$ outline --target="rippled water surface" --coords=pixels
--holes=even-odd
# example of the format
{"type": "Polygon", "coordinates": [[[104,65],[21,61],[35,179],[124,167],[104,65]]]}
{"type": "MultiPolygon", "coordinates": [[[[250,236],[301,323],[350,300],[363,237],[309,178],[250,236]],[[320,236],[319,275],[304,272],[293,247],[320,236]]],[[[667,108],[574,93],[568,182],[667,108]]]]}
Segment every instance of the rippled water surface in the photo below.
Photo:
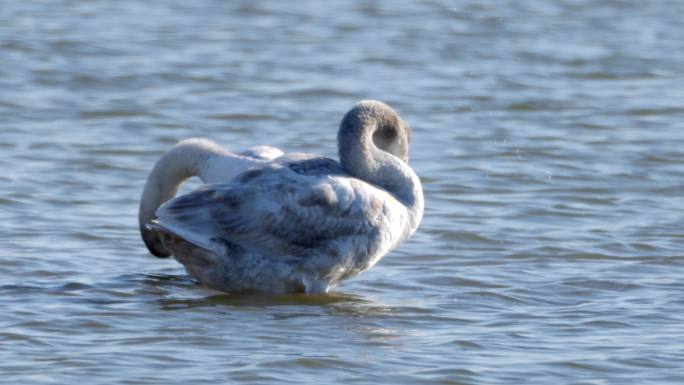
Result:
{"type": "Polygon", "coordinates": [[[0,7],[0,380],[9,384],[216,384],[344,383],[440,384],[684,384],[684,76],[684,4],[680,1],[333,1],[8,1],[0,7]],[[138,200],[148,171],[163,151],[182,138],[204,135],[235,151],[258,143],[336,156],[335,130],[342,115],[355,101],[365,98],[385,100],[396,108],[415,130],[410,162],[423,180],[427,204],[424,222],[413,238],[374,267],[325,296],[266,296],[226,295],[198,287],[175,261],[152,258],[139,239],[136,221],[138,200]]]}

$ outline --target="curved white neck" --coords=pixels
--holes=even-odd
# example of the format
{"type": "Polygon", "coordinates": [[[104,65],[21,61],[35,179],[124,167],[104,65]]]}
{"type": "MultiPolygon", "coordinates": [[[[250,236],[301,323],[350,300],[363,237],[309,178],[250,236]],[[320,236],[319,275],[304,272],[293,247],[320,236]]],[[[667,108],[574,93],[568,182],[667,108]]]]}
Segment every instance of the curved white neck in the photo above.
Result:
{"type": "Polygon", "coordinates": [[[422,218],[424,206],[424,201],[421,183],[414,171],[405,163],[397,157],[378,148],[373,141],[373,133],[378,125],[368,120],[356,120],[349,124],[343,120],[338,133],[338,148],[341,164],[345,171],[351,175],[382,188],[390,193],[408,209],[411,223],[411,232],[416,229],[422,218]]]}
{"type": "Polygon", "coordinates": [[[202,139],[189,139],[180,142],[164,154],[155,165],[148,177],[142,194],[138,217],[141,234],[149,250],[155,255],[161,257],[169,255],[155,234],[147,229],[146,225],[152,220],[156,218],[155,213],[161,204],[174,197],[180,185],[187,179],[197,176],[205,183],[227,182],[254,163],[247,158],[225,151],[211,141],[202,139]]]}

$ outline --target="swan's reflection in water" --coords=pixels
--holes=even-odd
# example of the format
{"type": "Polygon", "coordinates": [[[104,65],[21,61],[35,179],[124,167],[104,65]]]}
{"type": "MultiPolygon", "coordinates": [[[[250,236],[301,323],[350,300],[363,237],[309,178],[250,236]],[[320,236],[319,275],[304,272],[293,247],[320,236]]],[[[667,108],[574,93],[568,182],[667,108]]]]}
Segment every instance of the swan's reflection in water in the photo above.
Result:
{"type": "Polygon", "coordinates": [[[306,306],[327,307],[344,305],[348,306],[355,305],[369,305],[371,302],[357,295],[336,292],[332,294],[309,295],[303,294],[291,294],[273,295],[248,293],[228,294],[214,294],[203,297],[186,299],[186,298],[179,299],[175,298],[171,299],[162,299],[159,301],[163,310],[174,310],[204,307],[226,306],[233,307],[241,307],[262,308],[284,306],[306,306]]]}
{"type": "MultiPolygon", "coordinates": [[[[337,291],[332,293],[316,295],[298,294],[287,294],[273,295],[248,293],[226,294],[208,290],[197,284],[189,277],[181,275],[150,274],[145,276],[144,283],[158,292],[165,292],[162,298],[157,297],[156,301],[161,311],[182,312],[189,310],[199,312],[209,308],[216,315],[216,308],[224,307],[231,316],[254,316],[255,311],[263,314],[255,316],[282,322],[290,322],[297,323],[303,320],[301,333],[306,333],[306,319],[322,318],[331,324],[331,335],[341,333],[357,341],[377,346],[383,346],[395,349],[402,347],[402,337],[413,334],[410,328],[395,327],[416,312],[414,307],[380,303],[370,296],[337,291]]],[[[418,309],[420,313],[426,309],[418,309]]]]}

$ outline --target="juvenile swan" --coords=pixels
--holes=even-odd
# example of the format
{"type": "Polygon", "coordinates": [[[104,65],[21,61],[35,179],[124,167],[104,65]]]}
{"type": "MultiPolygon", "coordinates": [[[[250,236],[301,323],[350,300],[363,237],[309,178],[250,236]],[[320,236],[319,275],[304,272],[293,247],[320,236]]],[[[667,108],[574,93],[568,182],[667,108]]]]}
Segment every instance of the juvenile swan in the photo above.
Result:
{"type": "Polygon", "coordinates": [[[160,159],[149,176],[141,201],[139,220],[142,236],[151,253],[160,257],[174,255],[191,275],[210,288],[228,292],[252,291],[271,293],[303,292],[323,293],[374,265],[389,251],[410,237],[419,225],[423,214],[423,194],[419,179],[407,163],[411,130],[392,108],[381,102],[368,100],[357,103],[342,119],[337,136],[340,161],[311,154],[285,154],[271,147],[259,147],[242,154],[228,153],[207,140],[182,141],[160,159]],[[164,202],[175,195],[178,185],[191,176],[198,176],[207,184],[192,193],[164,202]]]}

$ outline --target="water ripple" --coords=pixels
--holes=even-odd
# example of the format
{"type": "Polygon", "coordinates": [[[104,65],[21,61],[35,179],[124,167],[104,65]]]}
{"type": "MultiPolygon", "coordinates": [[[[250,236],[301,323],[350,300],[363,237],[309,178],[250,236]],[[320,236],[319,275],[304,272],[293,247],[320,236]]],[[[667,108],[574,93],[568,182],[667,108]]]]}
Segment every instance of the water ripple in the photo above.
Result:
{"type": "Polygon", "coordinates": [[[272,1],[242,2],[94,2],[79,1],[5,2],[0,30],[0,110],[3,120],[0,148],[0,307],[0,369],[5,383],[184,384],[248,383],[545,384],[677,384],[681,382],[684,270],[681,187],[684,141],[681,74],[681,2],[444,2],[327,2],[325,6],[272,1]],[[412,126],[411,163],[423,181],[427,208],[422,226],[412,238],[365,273],[324,296],[224,295],[199,286],[177,262],[150,257],[138,237],[136,215],[144,178],[156,159],[178,140],[205,135],[235,151],[261,143],[336,156],[335,131],[345,109],[360,98],[378,98],[392,103],[412,126]]]}

